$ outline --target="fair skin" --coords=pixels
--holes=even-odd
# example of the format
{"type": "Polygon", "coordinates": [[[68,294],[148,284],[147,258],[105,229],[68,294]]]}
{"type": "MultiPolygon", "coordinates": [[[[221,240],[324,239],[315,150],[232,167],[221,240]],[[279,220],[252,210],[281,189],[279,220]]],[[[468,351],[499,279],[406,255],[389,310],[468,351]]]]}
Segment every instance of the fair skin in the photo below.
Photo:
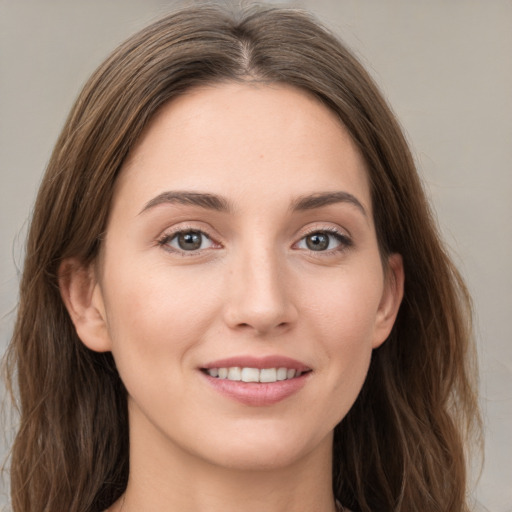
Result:
{"type": "Polygon", "coordinates": [[[93,351],[111,351],[128,393],[130,432],[130,475],[126,494],[110,510],[136,511],[245,512],[334,512],[331,482],[332,431],[353,404],[364,381],[373,349],[384,342],[393,325],[402,296],[403,274],[401,259],[397,254],[382,259],[377,243],[365,163],[350,136],[331,111],[305,93],[288,86],[225,83],[196,89],[165,106],[150,124],[126,162],[117,182],[101,254],[94,266],[85,269],[75,260],[67,260],[61,268],[61,291],[80,338],[93,351]],[[271,383],[239,382],[236,369],[226,380],[218,378],[219,367],[252,367],[268,369],[271,383]]]}

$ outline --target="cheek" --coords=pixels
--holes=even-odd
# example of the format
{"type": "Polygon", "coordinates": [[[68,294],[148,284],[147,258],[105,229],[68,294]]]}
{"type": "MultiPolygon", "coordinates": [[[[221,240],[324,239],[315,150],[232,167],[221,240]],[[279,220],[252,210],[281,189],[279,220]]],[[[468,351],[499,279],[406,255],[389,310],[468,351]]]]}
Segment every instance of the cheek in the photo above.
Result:
{"type": "Polygon", "coordinates": [[[338,272],[327,274],[320,279],[316,279],[315,286],[305,286],[301,293],[306,299],[305,307],[308,311],[312,321],[324,334],[324,338],[337,346],[361,345],[367,343],[371,344],[383,290],[383,276],[380,264],[361,266],[360,272],[352,268],[339,268],[338,272]]]}
{"type": "Polygon", "coordinates": [[[339,403],[343,414],[347,412],[360,391],[366,376],[372,353],[377,314],[382,294],[383,280],[380,264],[370,267],[366,267],[364,272],[345,271],[341,269],[337,276],[332,276],[320,282],[307,294],[301,291],[308,300],[303,318],[308,318],[308,330],[315,333],[322,359],[320,367],[328,369],[329,388],[334,402],[339,403]],[[341,403],[336,401],[342,396],[341,403]]]}
{"type": "Polygon", "coordinates": [[[186,359],[190,349],[200,343],[204,334],[216,317],[219,300],[217,288],[211,276],[185,271],[177,272],[165,265],[149,266],[145,267],[133,261],[130,263],[120,264],[110,270],[106,288],[109,292],[106,305],[109,331],[112,343],[112,351],[120,372],[124,370],[140,375],[155,374],[154,370],[159,367],[167,368],[168,380],[172,380],[173,372],[168,370],[170,365],[176,364],[174,374],[179,371],[179,363],[186,359]]]}

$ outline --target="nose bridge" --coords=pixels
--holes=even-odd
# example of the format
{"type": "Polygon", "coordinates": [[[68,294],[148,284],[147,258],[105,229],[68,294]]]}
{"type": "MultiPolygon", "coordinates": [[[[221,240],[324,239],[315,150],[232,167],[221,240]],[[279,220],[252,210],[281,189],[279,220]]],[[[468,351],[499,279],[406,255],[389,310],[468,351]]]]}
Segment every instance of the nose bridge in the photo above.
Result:
{"type": "Polygon", "coordinates": [[[234,328],[251,328],[260,333],[268,332],[277,327],[283,328],[292,324],[296,318],[296,314],[286,277],[287,273],[283,257],[275,245],[269,240],[261,240],[256,237],[235,255],[230,275],[230,299],[226,309],[226,318],[229,325],[234,328]]]}

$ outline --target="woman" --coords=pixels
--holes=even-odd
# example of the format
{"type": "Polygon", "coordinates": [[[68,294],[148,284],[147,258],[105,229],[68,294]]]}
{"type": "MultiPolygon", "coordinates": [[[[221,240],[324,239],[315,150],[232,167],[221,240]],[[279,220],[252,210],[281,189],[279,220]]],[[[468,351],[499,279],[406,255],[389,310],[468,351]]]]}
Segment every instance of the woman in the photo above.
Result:
{"type": "Polygon", "coordinates": [[[479,420],[472,378],[469,299],[463,282],[443,250],[402,132],[372,81],[347,49],[309,17],[297,11],[262,7],[233,15],[215,7],[197,7],[171,14],[128,40],[94,74],[76,102],[52,156],[34,210],[21,289],[18,318],[9,353],[11,381],[17,372],[21,424],[11,458],[12,500],[15,511],[253,510],[286,511],[466,510],[465,440],[479,420]]]}

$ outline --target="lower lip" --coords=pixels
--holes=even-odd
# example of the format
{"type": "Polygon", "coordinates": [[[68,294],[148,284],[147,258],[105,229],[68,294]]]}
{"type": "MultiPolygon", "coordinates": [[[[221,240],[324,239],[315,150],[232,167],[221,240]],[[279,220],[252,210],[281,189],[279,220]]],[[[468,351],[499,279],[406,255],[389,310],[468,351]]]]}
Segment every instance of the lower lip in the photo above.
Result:
{"type": "Polygon", "coordinates": [[[212,377],[205,373],[201,372],[204,377],[215,390],[231,399],[235,400],[245,405],[262,407],[275,404],[291,396],[299,391],[306,383],[309,377],[310,372],[304,374],[299,377],[291,379],[269,383],[248,383],[241,381],[234,381],[212,377]]]}

